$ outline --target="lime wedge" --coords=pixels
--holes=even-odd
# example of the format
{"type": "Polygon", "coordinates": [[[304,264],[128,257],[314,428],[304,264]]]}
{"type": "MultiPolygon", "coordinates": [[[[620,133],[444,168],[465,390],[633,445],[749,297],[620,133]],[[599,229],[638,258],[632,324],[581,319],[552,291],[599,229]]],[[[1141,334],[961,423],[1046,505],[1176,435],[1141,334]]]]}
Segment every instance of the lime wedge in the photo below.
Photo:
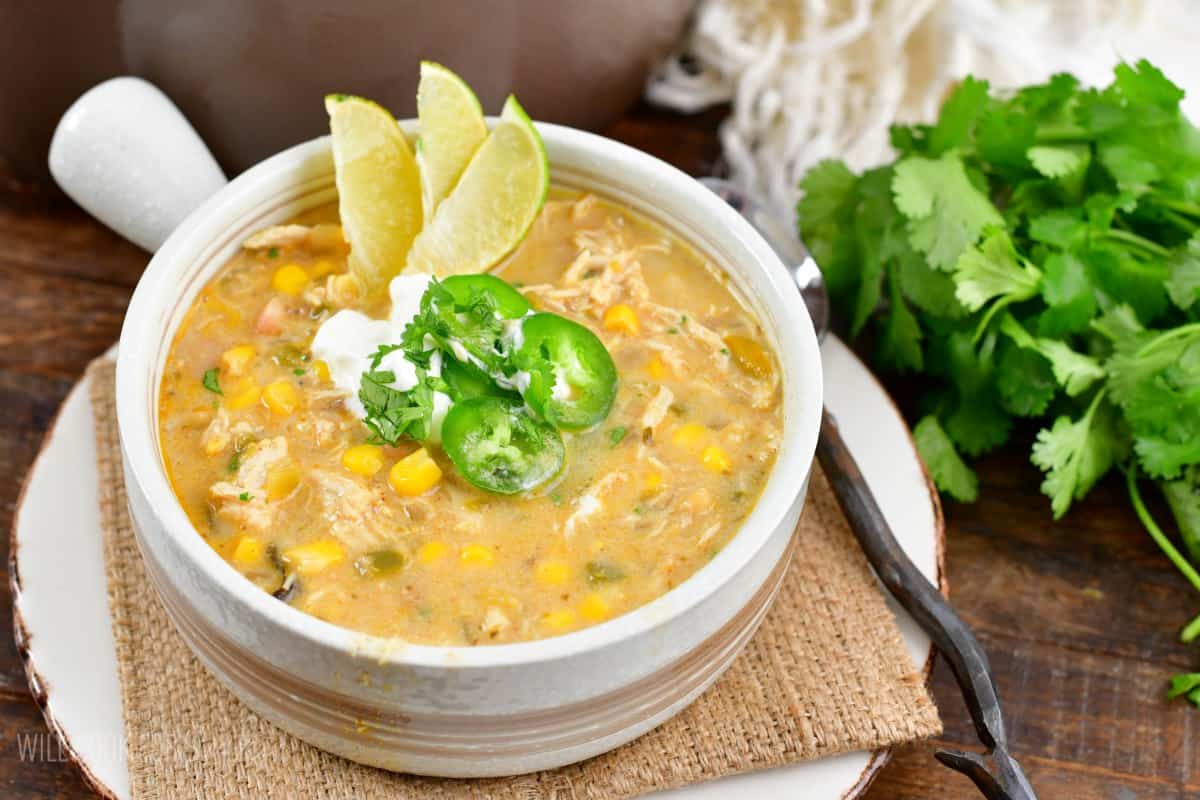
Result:
{"type": "Polygon", "coordinates": [[[418,168],[408,142],[392,114],[374,102],[350,95],[330,95],[324,100],[330,120],[340,213],[344,235],[351,248],[349,260],[350,271],[361,280],[368,291],[380,288],[403,267],[413,242],[423,223],[421,184],[418,168]]]}
{"type": "Polygon", "coordinates": [[[483,272],[493,267],[522,241],[542,206],[549,186],[549,167],[543,143],[532,122],[513,96],[506,101],[499,121],[471,160],[451,194],[439,205],[432,219],[416,239],[409,254],[407,269],[441,275],[483,272]]]}
{"type": "Polygon", "coordinates": [[[473,156],[488,135],[480,102],[469,86],[455,73],[435,62],[422,61],[420,71],[420,81],[417,94],[417,108],[420,130],[417,146],[417,160],[420,167],[424,191],[424,212],[426,221],[432,218],[438,204],[449,195],[473,156]]]}

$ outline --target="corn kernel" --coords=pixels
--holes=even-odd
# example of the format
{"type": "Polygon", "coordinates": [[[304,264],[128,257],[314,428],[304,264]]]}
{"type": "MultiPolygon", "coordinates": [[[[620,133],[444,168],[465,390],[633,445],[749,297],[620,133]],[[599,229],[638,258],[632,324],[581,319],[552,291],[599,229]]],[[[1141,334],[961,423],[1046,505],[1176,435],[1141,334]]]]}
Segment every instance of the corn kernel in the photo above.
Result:
{"type": "Polygon", "coordinates": [[[771,358],[763,346],[751,338],[738,335],[730,335],[723,340],[734,361],[744,372],[756,378],[765,379],[771,376],[773,369],[771,358]]]}
{"type": "Polygon", "coordinates": [[[314,280],[318,280],[327,276],[336,271],[336,265],[330,259],[320,259],[308,268],[308,273],[309,277],[314,280]]]}
{"type": "Polygon", "coordinates": [[[618,304],[609,308],[605,313],[603,319],[603,324],[606,329],[624,333],[630,336],[637,336],[640,330],[637,315],[633,308],[625,304],[618,304]]]}
{"type": "Polygon", "coordinates": [[[248,380],[241,383],[228,396],[227,405],[229,409],[235,411],[244,409],[258,403],[262,394],[262,388],[252,381],[248,380]]]}
{"type": "Polygon", "coordinates": [[[429,455],[425,448],[421,448],[395,463],[389,473],[389,482],[394,490],[402,496],[417,496],[429,490],[439,482],[442,476],[442,471],[429,455]]]}
{"type": "Polygon", "coordinates": [[[696,448],[703,442],[709,432],[706,427],[696,423],[686,423],[675,430],[671,439],[672,443],[678,446],[690,448],[696,448]]]}
{"type": "Polygon", "coordinates": [[[268,500],[273,501],[281,500],[291,494],[294,489],[299,485],[301,475],[299,470],[294,464],[288,463],[272,469],[268,474],[265,486],[268,500]]]}
{"type": "Polygon", "coordinates": [[[565,583],[569,576],[570,570],[567,563],[559,560],[546,560],[537,564],[535,571],[536,580],[545,585],[559,585],[565,583]]]}
{"type": "Polygon", "coordinates": [[[721,473],[727,473],[731,471],[732,467],[732,463],[728,455],[721,447],[714,445],[709,445],[702,453],[701,460],[704,466],[714,472],[721,473]]]}
{"type": "Polygon", "coordinates": [[[282,553],[284,560],[294,567],[297,572],[302,575],[310,575],[315,574],[343,560],[345,556],[344,550],[337,541],[330,539],[323,539],[308,544],[290,548],[282,553]]]}
{"type": "Polygon", "coordinates": [[[489,566],[493,564],[495,560],[495,555],[491,548],[486,545],[475,543],[464,545],[460,553],[460,559],[464,564],[476,566],[489,566]]]}
{"type": "Polygon", "coordinates": [[[341,460],[344,467],[355,474],[367,477],[374,475],[381,469],[384,463],[384,459],[382,451],[379,447],[367,444],[363,444],[351,447],[344,452],[341,460]]]}
{"type": "Polygon", "coordinates": [[[661,489],[663,482],[663,477],[661,473],[655,470],[653,470],[646,475],[644,486],[647,492],[653,493],[657,492],[661,489]]]}
{"type": "Polygon", "coordinates": [[[620,260],[614,259],[610,261],[608,266],[610,270],[615,273],[621,273],[624,269],[624,264],[620,260]]]}
{"type": "Polygon", "coordinates": [[[258,563],[263,556],[264,550],[262,542],[257,538],[249,536],[243,536],[238,542],[233,553],[233,560],[242,565],[252,565],[258,563]]]}
{"type": "Polygon", "coordinates": [[[448,547],[443,541],[433,540],[422,545],[417,552],[417,559],[422,563],[428,565],[436,562],[445,557],[448,551],[448,547]]]}
{"type": "Polygon", "coordinates": [[[647,371],[651,378],[655,380],[662,380],[666,375],[666,367],[661,357],[656,354],[647,364],[647,371]]]}
{"type": "Polygon", "coordinates": [[[244,374],[257,353],[252,345],[246,344],[231,348],[223,353],[220,359],[221,366],[225,372],[232,376],[240,376],[244,374]]]}
{"type": "Polygon", "coordinates": [[[294,296],[300,293],[308,282],[310,278],[303,268],[295,264],[287,264],[276,270],[272,279],[272,285],[275,290],[286,295],[294,296]]]}
{"type": "Polygon", "coordinates": [[[262,392],[262,399],[266,406],[274,413],[283,416],[292,415],[300,406],[300,397],[294,385],[287,380],[278,380],[268,385],[262,392]]]}
{"type": "Polygon", "coordinates": [[[229,436],[225,434],[215,434],[207,437],[204,443],[204,450],[209,455],[216,455],[224,451],[229,443],[229,436]]]}
{"type": "Polygon", "coordinates": [[[608,603],[597,593],[591,593],[584,597],[580,604],[579,609],[580,614],[586,619],[591,622],[599,622],[608,618],[611,614],[611,609],[608,603]]]}
{"type": "Polygon", "coordinates": [[[562,609],[544,614],[541,620],[543,624],[550,628],[557,630],[563,630],[575,626],[575,614],[569,609],[562,609]]]}
{"type": "Polygon", "coordinates": [[[319,381],[323,383],[329,383],[331,379],[331,376],[328,364],[323,360],[316,360],[313,364],[313,369],[319,381]]]}

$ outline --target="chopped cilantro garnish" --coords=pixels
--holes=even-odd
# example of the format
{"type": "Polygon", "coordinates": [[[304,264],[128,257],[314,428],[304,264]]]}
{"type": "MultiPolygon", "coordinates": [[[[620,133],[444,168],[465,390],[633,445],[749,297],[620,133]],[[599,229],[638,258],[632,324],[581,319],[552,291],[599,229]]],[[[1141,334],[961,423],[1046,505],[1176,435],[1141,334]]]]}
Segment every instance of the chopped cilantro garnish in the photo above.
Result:
{"type": "Polygon", "coordinates": [[[205,371],[202,378],[202,385],[209,391],[219,395],[224,395],[219,383],[219,368],[214,367],[205,371]]]}
{"type": "Polygon", "coordinates": [[[302,376],[307,372],[302,368],[293,368],[293,374],[297,376],[302,376]]]}
{"type": "Polygon", "coordinates": [[[272,247],[268,249],[267,254],[268,258],[273,259],[277,258],[279,254],[279,247],[272,247]]]}
{"type": "Polygon", "coordinates": [[[609,430],[609,438],[611,445],[615,447],[617,445],[624,439],[627,433],[627,428],[624,426],[619,426],[609,430]]]}
{"type": "Polygon", "coordinates": [[[248,492],[243,492],[238,495],[238,499],[243,502],[248,502],[252,500],[253,496],[248,492]]]}
{"type": "Polygon", "coordinates": [[[240,466],[241,454],[240,452],[235,452],[229,461],[227,467],[228,471],[232,473],[237,472],[240,466]]]}

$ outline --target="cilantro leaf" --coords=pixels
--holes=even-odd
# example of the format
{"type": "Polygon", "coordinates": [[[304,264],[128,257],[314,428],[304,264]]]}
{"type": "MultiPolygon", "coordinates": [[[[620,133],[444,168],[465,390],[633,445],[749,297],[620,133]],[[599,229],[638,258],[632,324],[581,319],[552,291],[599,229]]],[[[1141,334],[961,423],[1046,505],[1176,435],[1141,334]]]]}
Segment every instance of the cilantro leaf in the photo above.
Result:
{"type": "Polygon", "coordinates": [[[366,412],[364,423],[372,433],[370,442],[395,446],[406,435],[418,441],[424,441],[431,435],[435,387],[442,388],[440,379],[428,377],[423,369],[417,368],[418,382],[412,389],[405,391],[392,386],[396,379],[395,372],[375,369],[363,373],[358,396],[366,412]]]}
{"type": "Polygon", "coordinates": [[[1069,396],[1076,396],[1086,390],[1096,381],[1105,377],[1105,371],[1096,359],[1076,352],[1063,342],[1058,340],[1034,337],[1010,314],[1006,313],[1001,319],[1000,330],[1007,335],[1020,347],[1038,352],[1049,362],[1055,379],[1064,389],[1069,396]]]}
{"type": "Polygon", "coordinates": [[[1194,561],[1200,561],[1200,466],[1192,465],[1179,479],[1160,483],[1160,487],[1177,523],[1182,538],[1194,561]]]}
{"type": "Polygon", "coordinates": [[[1140,466],[1150,477],[1164,479],[1177,479],[1186,466],[1200,462],[1200,439],[1192,439],[1185,441],[1170,441],[1160,436],[1136,436],[1134,442],[1134,449],[1138,456],[1140,466]]]}
{"type": "Polygon", "coordinates": [[[1087,232],[1087,227],[1078,209],[1055,209],[1033,218],[1029,221],[1029,235],[1035,241],[1065,249],[1074,246],[1087,232]]]}
{"type": "Polygon", "coordinates": [[[1097,304],[1093,287],[1084,264],[1071,252],[1048,255],[1043,263],[1044,271],[1040,295],[1049,307],[1039,316],[1038,329],[1042,336],[1059,337],[1087,330],[1089,323],[1096,314],[1097,304]]]}
{"type": "Polygon", "coordinates": [[[1172,252],[1168,260],[1168,278],[1166,286],[1170,299],[1179,309],[1188,310],[1200,296],[1200,232],[1196,232],[1183,246],[1172,252]]]}
{"type": "Polygon", "coordinates": [[[202,378],[202,384],[205,389],[218,395],[223,395],[223,391],[219,384],[219,368],[214,367],[205,371],[202,378]]]}
{"type": "Polygon", "coordinates": [[[841,161],[828,159],[820,162],[807,172],[800,184],[802,195],[797,207],[797,211],[801,226],[819,227],[831,223],[839,223],[858,182],[858,177],[841,161]]]}
{"type": "Polygon", "coordinates": [[[1187,700],[1200,708],[1200,673],[1184,673],[1175,675],[1171,679],[1167,695],[1170,700],[1184,695],[1187,700]]]}
{"type": "Polygon", "coordinates": [[[953,148],[961,148],[969,143],[969,135],[976,121],[989,105],[988,82],[968,75],[943,104],[937,123],[929,133],[927,151],[933,155],[939,155],[953,148]]]}
{"type": "Polygon", "coordinates": [[[1090,159],[1090,152],[1087,147],[1078,145],[1058,146],[1037,145],[1029,148],[1026,154],[1036,171],[1048,178],[1062,178],[1081,171],[1085,168],[1090,159]]]}
{"type": "Polygon", "coordinates": [[[999,351],[996,369],[996,386],[1000,396],[1000,401],[1005,410],[1017,416],[1034,417],[1044,414],[1057,391],[1058,385],[1047,359],[1034,350],[1025,349],[1006,341],[999,351]]]}
{"type": "Polygon", "coordinates": [[[1124,453],[1111,405],[1104,401],[1104,392],[1099,392],[1094,398],[1083,415],[1077,421],[1065,416],[1058,417],[1051,428],[1039,431],[1032,453],[1032,462],[1047,473],[1041,489],[1050,499],[1055,519],[1061,518],[1069,508],[1072,502],[1083,497],[1124,453]]]}
{"type": "Polygon", "coordinates": [[[1000,298],[1002,305],[1031,298],[1039,291],[1042,274],[1036,267],[1018,256],[1007,233],[1000,229],[993,229],[979,246],[966,249],[958,259],[953,276],[956,287],[956,297],[968,310],[977,311],[992,299],[1000,298]]]}
{"type": "Polygon", "coordinates": [[[924,258],[909,249],[896,259],[897,268],[889,278],[897,282],[905,298],[918,308],[926,313],[951,320],[961,318],[968,313],[955,296],[955,288],[952,277],[944,272],[932,269],[924,258]]]}
{"type": "Polygon", "coordinates": [[[1133,67],[1127,63],[1120,63],[1114,68],[1115,80],[1115,87],[1131,105],[1146,104],[1169,110],[1176,109],[1185,95],[1184,91],[1173,83],[1156,67],[1145,59],[1140,59],[1133,67]]]}
{"type": "Polygon", "coordinates": [[[955,264],[963,250],[976,242],[985,227],[1002,225],[1003,220],[986,196],[969,180],[961,157],[956,152],[949,152],[936,159],[910,155],[896,165],[892,186],[896,207],[907,217],[910,242],[915,249],[927,255],[932,266],[949,271],[955,264]]]}
{"type": "Polygon", "coordinates": [[[948,413],[940,414],[943,427],[961,450],[971,456],[976,456],[995,448],[1007,440],[1011,426],[1011,417],[1000,404],[995,385],[995,353],[997,338],[993,333],[987,333],[978,349],[970,332],[959,330],[937,342],[935,368],[951,382],[953,390],[942,402],[948,413]]]}
{"type": "Polygon", "coordinates": [[[1130,253],[1127,248],[1107,244],[1090,248],[1080,255],[1089,266],[1098,286],[1110,300],[1129,304],[1136,312],[1139,319],[1145,324],[1151,324],[1166,310],[1168,303],[1165,286],[1167,271],[1165,262],[1156,258],[1138,257],[1130,253]]]}
{"type": "Polygon", "coordinates": [[[918,321],[901,294],[896,280],[890,279],[890,309],[880,333],[877,354],[881,363],[898,371],[914,370],[919,371],[923,368],[924,360],[921,345],[922,335],[918,321]]]}
{"type": "Polygon", "coordinates": [[[935,416],[929,415],[920,420],[913,430],[913,437],[919,452],[938,488],[960,502],[973,503],[978,497],[978,479],[974,472],[964,463],[935,416]]]}

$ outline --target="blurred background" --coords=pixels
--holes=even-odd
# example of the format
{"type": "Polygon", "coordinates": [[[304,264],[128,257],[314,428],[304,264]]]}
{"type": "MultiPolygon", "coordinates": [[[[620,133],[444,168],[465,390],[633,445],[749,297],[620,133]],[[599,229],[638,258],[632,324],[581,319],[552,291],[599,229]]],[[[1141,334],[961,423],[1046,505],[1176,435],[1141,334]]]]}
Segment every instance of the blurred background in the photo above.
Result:
{"type": "MultiPolygon", "coordinates": [[[[607,0],[513,0],[509,2],[360,0],[333,4],[317,0],[210,0],[200,3],[171,0],[44,0],[38,3],[0,0],[0,159],[17,178],[45,178],[48,141],[61,112],[82,92],[110,76],[133,73],[153,81],[180,105],[231,177],[271,153],[324,132],[327,120],[316,98],[330,91],[349,91],[377,98],[401,117],[412,115],[418,58],[441,60],[468,80],[492,113],[512,90],[538,119],[602,130],[642,97],[660,107],[688,113],[730,104],[720,133],[724,161],[735,180],[790,216],[799,176],[815,161],[835,154],[859,169],[887,157],[887,123],[931,118],[954,81],[970,71],[1004,87],[1038,80],[1067,69],[1086,81],[1105,83],[1114,61],[1150,55],[1178,84],[1193,85],[1200,72],[1194,44],[1200,37],[1200,14],[1193,0],[607,0]]],[[[1185,101],[1195,114],[1200,97],[1185,101]]]]}

